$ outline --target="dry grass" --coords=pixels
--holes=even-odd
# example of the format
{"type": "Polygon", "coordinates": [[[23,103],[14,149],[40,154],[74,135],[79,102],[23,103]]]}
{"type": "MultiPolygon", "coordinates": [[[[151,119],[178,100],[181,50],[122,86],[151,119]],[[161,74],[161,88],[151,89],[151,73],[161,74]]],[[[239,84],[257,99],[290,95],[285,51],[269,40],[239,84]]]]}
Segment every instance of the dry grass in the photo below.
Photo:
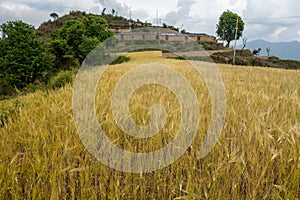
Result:
{"type": "MultiPolygon", "coordinates": [[[[200,159],[196,156],[210,119],[210,100],[204,84],[191,67],[185,65],[183,61],[163,59],[158,52],[131,53],[132,62],[112,67],[100,83],[97,98],[97,105],[101,108],[107,104],[114,85],[119,77],[135,65],[144,62],[157,62],[170,65],[186,76],[195,90],[199,100],[202,118],[198,135],[192,146],[178,161],[163,169],[148,174],[130,174],[111,169],[100,163],[86,151],[77,134],[72,117],[72,87],[69,85],[57,91],[51,91],[47,94],[39,92],[8,101],[0,102],[7,115],[4,127],[0,128],[0,199],[299,199],[300,179],[300,72],[272,69],[218,65],[225,84],[227,93],[227,115],[224,129],[216,147],[206,158],[200,159]]],[[[148,151],[161,148],[172,138],[178,126],[179,106],[175,96],[160,86],[144,86],[132,96],[131,107],[133,117],[141,126],[149,121],[147,113],[150,105],[158,102],[164,105],[170,117],[160,135],[145,141],[136,140],[121,132],[115,124],[109,106],[104,110],[98,109],[99,120],[103,128],[116,143],[129,150],[148,151]]]]}

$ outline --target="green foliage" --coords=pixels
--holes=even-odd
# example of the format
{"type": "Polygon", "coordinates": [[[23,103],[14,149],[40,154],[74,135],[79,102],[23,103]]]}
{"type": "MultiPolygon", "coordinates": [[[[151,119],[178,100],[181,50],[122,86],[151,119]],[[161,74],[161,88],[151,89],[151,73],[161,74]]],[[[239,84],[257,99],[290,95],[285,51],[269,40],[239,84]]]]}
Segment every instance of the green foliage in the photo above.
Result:
{"type": "Polygon", "coordinates": [[[66,40],[59,39],[56,39],[52,40],[49,46],[49,52],[55,55],[56,56],[55,65],[58,66],[62,66],[66,64],[66,60],[65,56],[68,52],[69,50],[69,46],[67,44],[66,40]]]}
{"type": "Polygon", "coordinates": [[[80,52],[81,52],[80,60],[84,60],[84,59],[88,53],[92,51],[100,42],[97,37],[88,37],[84,36],[82,40],[82,42],[79,46],[79,48],[78,46],[80,52]]]}
{"type": "Polygon", "coordinates": [[[130,60],[130,58],[126,56],[120,56],[114,60],[111,64],[113,65],[120,64],[125,62],[129,62],[130,60]]]}
{"type": "MultiPolygon", "coordinates": [[[[51,36],[56,34],[68,21],[73,20],[83,21],[84,16],[94,16],[98,18],[102,18],[106,21],[110,28],[111,27],[119,27],[128,28],[129,24],[129,20],[121,16],[119,16],[108,14],[99,15],[89,14],[84,13],[86,12],[76,11],[71,11],[70,13],[60,17],[55,20],[57,21],[50,20],[41,24],[41,25],[36,31],[37,35],[41,37],[44,41],[48,43],[50,42],[52,38],[51,36]]],[[[140,26],[136,26],[136,22],[132,21],[131,24],[132,22],[133,27],[138,27],[140,26]]],[[[150,26],[152,25],[148,23],[144,23],[144,26],[150,26]]]]}
{"type": "Polygon", "coordinates": [[[254,48],[253,53],[255,56],[259,56],[260,51],[261,53],[261,48],[257,48],[259,49],[255,49],[254,48]]]}
{"type": "Polygon", "coordinates": [[[100,42],[104,40],[108,37],[102,38],[102,33],[105,32],[106,32],[106,28],[108,25],[105,19],[102,18],[98,16],[92,15],[87,15],[83,17],[83,23],[85,27],[85,35],[88,37],[94,37],[94,36],[98,38],[100,42]]]}
{"type": "Polygon", "coordinates": [[[206,42],[200,42],[201,47],[202,46],[204,50],[218,50],[227,49],[223,46],[224,45],[220,43],[206,42]]]}
{"type": "Polygon", "coordinates": [[[223,13],[219,18],[219,22],[217,25],[217,30],[216,32],[217,34],[222,40],[227,41],[227,46],[229,47],[231,41],[235,39],[236,27],[236,23],[238,18],[238,24],[237,39],[238,39],[243,36],[242,35],[244,28],[244,23],[240,16],[239,16],[235,13],[232,12],[228,10],[224,12],[223,13]]]}
{"type": "Polygon", "coordinates": [[[101,11],[101,15],[105,15],[106,8],[103,8],[102,13],[101,11]]]}
{"type": "Polygon", "coordinates": [[[2,33],[2,37],[0,40],[0,77],[1,81],[18,88],[24,88],[27,84],[32,83],[36,81],[40,81],[44,79],[43,74],[44,73],[51,68],[52,64],[50,59],[46,55],[46,49],[44,43],[36,36],[34,31],[34,27],[25,23],[21,21],[11,21],[1,25],[0,29],[2,33]]]}
{"type": "Polygon", "coordinates": [[[7,97],[12,96],[16,94],[16,90],[15,87],[7,83],[5,80],[1,79],[0,80],[0,100],[7,97]]]}
{"type": "Polygon", "coordinates": [[[50,44],[50,52],[54,54],[56,58],[56,69],[67,69],[66,66],[69,61],[70,65],[73,62],[82,63],[85,58],[91,50],[92,50],[99,44],[113,35],[112,31],[107,31],[106,28],[108,25],[105,19],[104,19],[99,16],[89,14],[84,16],[83,16],[82,20],[71,20],[65,23],[59,31],[57,35],[53,35],[53,38],[50,44]]]}
{"type": "Polygon", "coordinates": [[[53,12],[55,13],[51,13],[50,16],[51,17],[52,17],[54,21],[56,21],[58,17],[59,17],[57,13],[53,12]]]}
{"type": "Polygon", "coordinates": [[[74,57],[78,59],[81,53],[79,49],[79,45],[82,43],[83,37],[85,33],[85,31],[83,23],[79,21],[75,21],[77,22],[75,23],[67,29],[67,32],[66,41],[69,46],[74,57]]]}
{"type": "Polygon", "coordinates": [[[59,38],[67,40],[68,34],[69,34],[69,30],[72,26],[77,24],[78,25],[82,23],[78,20],[70,20],[66,22],[61,28],[58,32],[58,36],[56,37],[60,37],[59,38]]]}
{"type": "Polygon", "coordinates": [[[21,94],[26,94],[35,92],[39,90],[42,91],[47,91],[46,84],[33,84],[32,83],[28,84],[22,91],[21,94]]]}
{"type": "Polygon", "coordinates": [[[73,71],[70,71],[66,70],[68,71],[63,71],[59,72],[56,76],[52,77],[48,84],[49,88],[53,89],[57,89],[62,87],[68,83],[71,83],[73,80],[73,73],[74,75],[73,71]]]}

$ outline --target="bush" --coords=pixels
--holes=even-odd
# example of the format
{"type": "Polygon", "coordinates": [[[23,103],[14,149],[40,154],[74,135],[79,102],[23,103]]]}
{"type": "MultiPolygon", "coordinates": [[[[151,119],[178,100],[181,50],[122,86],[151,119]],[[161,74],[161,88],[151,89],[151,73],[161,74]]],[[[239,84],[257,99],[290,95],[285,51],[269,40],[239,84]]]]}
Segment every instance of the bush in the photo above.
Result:
{"type": "Polygon", "coordinates": [[[0,79],[0,100],[3,99],[5,99],[7,97],[12,96],[16,94],[16,90],[13,86],[8,84],[4,81],[0,79]]]}
{"type": "Polygon", "coordinates": [[[113,65],[120,64],[126,62],[127,62],[131,59],[128,57],[124,56],[120,56],[114,60],[111,64],[113,65]]]}
{"type": "Polygon", "coordinates": [[[49,84],[48,83],[49,88],[53,89],[57,89],[62,87],[69,83],[71,83],[73,80],[73,73],[74,75],[73,71],[62,71],[60,72],[55,76],[50,79],[49,84]]]}
{"type": "Polygon", "coordinates": [[[279,58],[275,56],[271,56],[267,59],[272,60],[279,60],[279,58]]]}
{"type": "Polygon", "coordinates": [[[200,42],[201,47],[206,50],[219,50],[226,49],[223,45],[223,44],[218,43],[206,42],[200,42]]]}
{"type": "Polygon", "coordinates": [[[31,93],[35,92],[39,90],[45,91],[47,89],[45,85],[45,84],[38,83],[34,84],[31,83],[29,84],[22,90],[21,94],[24,94],[31,93]]]}

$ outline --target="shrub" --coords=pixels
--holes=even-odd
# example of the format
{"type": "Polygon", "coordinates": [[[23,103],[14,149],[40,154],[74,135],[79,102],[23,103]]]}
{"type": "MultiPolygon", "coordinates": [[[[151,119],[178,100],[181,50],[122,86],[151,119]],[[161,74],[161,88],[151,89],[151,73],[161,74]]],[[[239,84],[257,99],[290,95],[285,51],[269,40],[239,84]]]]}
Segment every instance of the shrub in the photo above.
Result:
{"type": "Polygon", "coordinates": [[[0,79],[0,100],[12,95],[16,94],[16,90],[12,85],[8,84],[3,80],[0,79]]]}
{"type": "Polygon", "coordinates": [[[49,88],[53,89],[57,89],[62,87],[68,83],[71,83],[73,80],[73,73],[74,75],[73,71],[68,71],[68,70],[66,71],[62,71],[60,72],[55,76],[51,78],[48,85],[49,85],[49,88]]]}
{"type": "Polygon", "coordinates": [[[120,64],[126,62],[127,62],[131,59],[128,57],[124,56],[120,56],[114,60],[111,64],[113,65],[120,64]]]}
{"type": "Polygon", "coordinates": [[[21,93],[24,94],[31,93],[35,92],[39,90],[45,91],[47,88],[46,89],[45,84],[38,83],[34,84],[31,83],[29,84],[23,89],[21,93]]]}
{"type": "Polygon", "coordinates": [[[279,60],[279,58],[275,56],[271,56],[267,59],[272,60],[279,60]]]}

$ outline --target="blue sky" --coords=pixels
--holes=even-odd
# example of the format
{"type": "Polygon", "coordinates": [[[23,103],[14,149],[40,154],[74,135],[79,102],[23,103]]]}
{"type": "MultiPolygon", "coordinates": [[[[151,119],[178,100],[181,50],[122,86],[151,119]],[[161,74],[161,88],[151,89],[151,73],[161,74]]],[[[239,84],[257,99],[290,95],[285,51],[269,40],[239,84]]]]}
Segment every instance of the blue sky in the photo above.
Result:
{"type": "Polygon", "coordinates": [[[265,1],[259,0],[162,0],[89,0],[43,0],[0,0],[0,24],[10,20],[22,20],[33,25],[38,26],[43,22],[50,19],[49,14],[55,12],[61,15],[68,13],[71,10],[80,10],[95,13],[100,13],[104,7],[107,8],[107,12],[111,12],[111,9],[115,9],[121,16],[129,17],[130,10],[134,19],[138,19],[152,23],[156,23],[156,12],[157,10],[162,22],[179,27],[191,32],[201,32],[215,35],[216,25],[219,15],[224,11],[228,9],[239,14],[244,20],[246,24],[244,35],[249,41],[257,39],[263,39],[274,42],[300,40],[300,5],[298,1],[294,0],[286,0],[282,1],[274,0],[265,1]]]}

